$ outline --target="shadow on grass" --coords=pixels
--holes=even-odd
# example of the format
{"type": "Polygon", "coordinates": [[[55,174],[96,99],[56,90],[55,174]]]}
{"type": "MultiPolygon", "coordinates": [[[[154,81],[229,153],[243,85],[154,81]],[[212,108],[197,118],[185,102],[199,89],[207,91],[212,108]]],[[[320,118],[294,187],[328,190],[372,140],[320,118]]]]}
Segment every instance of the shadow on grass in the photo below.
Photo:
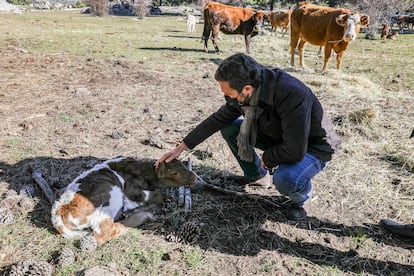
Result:
{"type": "Polygon", "coordinates": [[[0,182],[5,182],[9,184],[9,190],[15,190],[18,194],[23,185],[30,185],[34,187],[34,197],[38,197],[42,199],[37,204],[32,212],[28,213],[28,218],[34,225],[54,231],[50,219],[50,214],[51,204],[43,193],[41,189],[34,181],[32,177],[32,173],[35,168],[40,168],[43,177],[51,188],[57,198],[62,188],[66,187],[75,177],[103,160],[89,156],[83,156],[71,159],[45,157],[41,157],[26,159],[15,164],[7,164],[0,162],[0,182]]]}
{"type": "MultiPolygon", "coordinates": [[[[396,239],[391,239],[389,235],[383,233],[377,224],[371,224],[352,226],[324,221],[314,217],[310,217],[304,222],[297,223],[287,220],[284,215],[286,198],[279,196],[271,196],[263,195],[258,197],[282,206],[278,209],[263,201],[241,196],[223,193],[203,188],[193,192],[193,207],[192,212],[185,215],[185,219],[196,221],[202,225],[200,236],[196,242],[202,249],[216,251],[237,256],[255,256],[262,250],[276,251],[285,255],[302,258],[321,266],[335,267],[344,272],[362,273],[387,275],[396,272],[402,275],[411,275],[414,266],[359,256],[359,243],[352,243],[350,239],[361,239],[360,245],[367,239],[371,239],[374,243],[409,249],[413,249],[414,245],[412,241],[396,239]],[[339,237],[348,237],[341,246],[344,250],[335,248],[335,244],[329,241],[331,235],[339,237]],[[309,234],[320,235],[317,242],[309,242],[309,234]]],[[[51,205],[46,199],[41,190],[34,182],[31,176],[33,168],[40,168],[47,183],[51,186],[57,197],[61,189],[65,187],[77,176],[103,160],[89,156],[82,156],[71,159],[46,157],[26,159],[15,164],[8,164],[0,162],[0,181],[8,184],[10,189],[19,191],[23,184],[31,184],[36,188],[35,195],[41,199],[35,209],[28,215],[28,219],[38,227],[46,228],[54,232],[50,219],[50,209],[51,205]]],[[[229,173],[201,166],[192,169],[207,181],[215,180],[229,173]]],[[[229,188],[224,179],[217,184],[229,188]]]]}
{"type": "Polygon", "coordinates": [[[204,52],[204,50],[202,49],[197,49],[185,48],[177,47],[173,46],[175,47],[142,47],[137,49],[144,50],[162,51],[171,51],[188,52],[204,52]]]}
{"type": "Polygon", "coordinates": [[[200,36],[191,36],[187,35],[187,36],[182,35],[184,36],[174,35],[168,35],[164,37],[177,38],[181,38],[192,39],[196,39],[200,41],[200,43],[202,42],[202,38],[200,34],[200,36]]]}
{"type": "Polygon", "coordinates": [[[213,191],[202,191],[213,195],[206,204],[202,201],[192,212],[187,219],[199,221],[203,225],[204,229],[200,238],[197,243],[202,248],[206,250],[213,249],[223,253],[241,256],[255,256],[262,250],[276,251],[285,255],[306,259],[321,266],[335,267],[344,272],[363,273],[378,275],[388,275],[396,272],[412,276],[413,266],[390,261],[386,261],[360,256],[359,249],[365,246],[363,242],[370,240],[381,247],[385,244],[398,248],[414,249],[414,242],[408,239],[400,238],[393,239],[390,235],[383,231],[378,224],[367,224],[352,226],[322,220],[315,217],[309,217],[303,222],[294,222],[287,219],[284,214],[287,209],[286,198],[279,196],[261,196],[262,199],[275,202],[283,207],[279,208],[271,206],[265,202],[255,201],[245,197],[226,195],[213,191]],[[337,243],[332,240],[332,235],[341,238],[341,248],[347,248],[347,250],[334,248],[337,243]],[[311,235],[316,236],[319,242],[309,242],[311,235]]]}
{"type": "MultiPolygon", "coordinates": [[[[175,47],[144,47],[136,48],[142,50],[162,51],[170,51],[189,52],[200,52],[217,56],[218,55],[222,54],[223,52],[218,53],[215,51],[211,50],[207,53],[206,53],[204,49],[197,49],[185,48],[177,47],[173,46],[175,47]]],[[[222,60],[228,56],[226,56],[222,59],[213,58],[209,59],[201,58],[203,60],[208,60],[213,62],[218,65],[219,64],[220,64],[222,60]]]]}

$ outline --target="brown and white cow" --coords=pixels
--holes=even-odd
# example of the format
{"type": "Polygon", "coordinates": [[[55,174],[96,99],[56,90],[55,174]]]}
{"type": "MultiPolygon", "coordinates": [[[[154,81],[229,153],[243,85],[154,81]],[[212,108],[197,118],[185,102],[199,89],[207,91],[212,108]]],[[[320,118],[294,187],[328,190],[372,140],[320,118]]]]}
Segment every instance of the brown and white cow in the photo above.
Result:
{"type": "Polygon", "coordinates": [[[204,7],[204,29],[202,39],[204,40],[205,50],[208,53],[208,48],[207,46],[210,36],[216,52],[220,52],[217,43],[218,36],[220,31],[226,34],[239,34],[244,35],[246,48],[246,53],[250,52],[249,46],[251,38],[258,34],[263,26],[265,14],[263,12],[249,8],[235,7],[226,5],[216,2],[207,2],[204,7]]]}
{"type": "Polygon", "coordinates": [[[66,238],[82,238],[91,232],[99,245],[121,235],[127,231],[127,227],[136,227],[153,218],[153,214],[149,211],[149,207],[161,204],[163,200],[161,194],[155,190],[160,187],[175,187],[192,185],[196,180],[196,175],[185,167],[180,161],[174,160],[169,163],[162,163],[156,169],[154,166],[155,160],[147,159],[138,160],[131,158],[118,157],[104,162],[83,173],[72,181],[58,200],[52,205],[51,218],[52,224],[61,235],[66,238]]]}
{"type": "Polygon", "coordinates": [[[291,38],[290,42],[291,60],[291,65],[294,66],[294,59],[295,49],[299,48],[300,64],[304,68],[304,46],[308,42],[314,45],[325,47],[324,54],[324,62],[322,71],[326,70],[327,64],[330,58],[332,49],[336,54],[336,68],[341,69],[342,60],[350,42],[355,40],[360,30],[360,25],[366,26],[369,22],[369,17],[365,15],[342,8],[332,8],[315,5],[308,2],[302,2],[292,11],[291,18],[291,38]]]}
{"type": "Polygon", "coordinates": [[[273,11],[267,14],[265,18],[270,24],[272,28],[272,32],[276,32],[277,28],[281,28],[283,33],[282,37],[286,34],[289,29],[291,10],[279,10],[277,11],[273,11]]]}
{"type": "Polygon", "coordinates": [[[398,35],[398,31],[394,31],[392,34],[388,34],[386,37],[386,39],[396,40],[396,39],[398,35]]]}
{"type": "Polygon", "coordinates": [[[390,30],[390,26],[389,25],[385,23],[385,25],[384,23],[381,31],[381,39],[384,40],[386,39],[389,34],[390,30]]]}
{"type": "Polygon", "coordinates": [[[413,30],[414,22],[414,16],[410,15],[403,15],[399,17],[399,20],[398,25],[401,33],[403,33],[403,30],[406,26],[410,31],[410,29],[413,30]]]}

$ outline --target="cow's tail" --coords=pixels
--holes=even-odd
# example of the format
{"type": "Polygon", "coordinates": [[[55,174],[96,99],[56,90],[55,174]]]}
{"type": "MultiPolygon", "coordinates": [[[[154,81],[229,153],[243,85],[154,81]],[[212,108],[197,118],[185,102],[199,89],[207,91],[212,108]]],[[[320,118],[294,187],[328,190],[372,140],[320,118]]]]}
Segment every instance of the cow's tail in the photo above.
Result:
{"type": "Polygon", "coordinates": [[[202,41],[204,41],[204,47],[206,52],[208,52],[208,48],[207,47],[208,41],[210,37],[212,31],[210,25],[209,19],[210,17],[209,10],[210,9],[206,8],[204,10],[204,26],[202,38],[202,41]]]}

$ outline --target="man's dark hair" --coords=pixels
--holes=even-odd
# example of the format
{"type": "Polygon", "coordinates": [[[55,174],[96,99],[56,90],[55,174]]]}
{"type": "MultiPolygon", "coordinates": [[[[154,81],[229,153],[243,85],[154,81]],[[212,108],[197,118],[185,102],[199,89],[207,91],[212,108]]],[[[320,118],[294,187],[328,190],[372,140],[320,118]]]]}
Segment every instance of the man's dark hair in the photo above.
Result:
{"type": "Polygon", "coordinates": [[[219,66],[215,73],[215,79],[218,81],[228,81],[231,88],[237,90],[240,94],[242,89],[245,85],[251,85],[256,88],[259,86],[262,80],[262,66],[256,60],[251,57],[247,55],[242,53],[238,53],[231,56],[225,59],[219,66]]]}

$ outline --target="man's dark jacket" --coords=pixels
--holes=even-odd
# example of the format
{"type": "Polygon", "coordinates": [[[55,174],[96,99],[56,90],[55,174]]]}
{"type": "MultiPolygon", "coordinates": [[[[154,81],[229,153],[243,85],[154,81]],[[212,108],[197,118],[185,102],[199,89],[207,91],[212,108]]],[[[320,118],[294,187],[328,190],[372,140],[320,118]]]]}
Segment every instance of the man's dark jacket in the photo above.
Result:
{"type": "MultiPolygon", "coordinates": [[[[306,151],[322,161],[330,161],[335,149],[340,148],[340,141],[335,132],[319,101],[310,89],[299,80],[280,69],[265,68],[258,107],[264,110],[258,120],[259,135],[265,136],[272,146],[264,150],[263,161],[267,167],[273,167],[285,163],[295,163],[302,160],[306,151]]],[[[243,114],[239,104],[237,100],[226,97],[226,104],[202,122],[183,139],[188,148],[192,149],[217,131],[223,129],[243,114]]]]}

